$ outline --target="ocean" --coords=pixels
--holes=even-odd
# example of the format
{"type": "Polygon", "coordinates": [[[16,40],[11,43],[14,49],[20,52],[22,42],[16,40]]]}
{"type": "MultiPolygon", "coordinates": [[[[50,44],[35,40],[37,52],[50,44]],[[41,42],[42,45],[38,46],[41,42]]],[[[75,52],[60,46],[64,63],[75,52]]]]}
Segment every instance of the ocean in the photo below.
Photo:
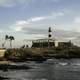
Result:
{"type": "Polygon", "coordinates": [[[31,69],[19,70],[12,70],[4,71],[0,71],[0,75],[3,77],[7,77],[9,79],[3,79],[6,80],[80,80],[80,59],[48,59],[48,60],[42,63],[34,62],[35,61],[30,62],[26,63],[28,62],[20,62],[15,64],[20,65],[24,65],[32,67],[31,69]]]}

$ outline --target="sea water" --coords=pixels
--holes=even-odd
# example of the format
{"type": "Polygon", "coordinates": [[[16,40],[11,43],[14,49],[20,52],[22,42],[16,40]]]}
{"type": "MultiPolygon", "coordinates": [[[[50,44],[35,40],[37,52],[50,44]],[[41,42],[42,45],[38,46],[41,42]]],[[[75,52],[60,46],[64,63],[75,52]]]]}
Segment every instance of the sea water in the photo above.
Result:
{"type": "Polygon", "coordinates": [[[17,63],[15,64],[20,64],[32,67],[32,69],[18,70],[10,70],[3,72],[5,71],[0,71],[0,74],[1,76],[9,78],[10,79],[5,79],[8,80],[80,80],[80,59],[68,59],[70,60],[66,59],[67,60],[63,59],[48,59],[48,60],[42,63],[31,62],[27,63],[26,62],[22,63],[17,63]]]}

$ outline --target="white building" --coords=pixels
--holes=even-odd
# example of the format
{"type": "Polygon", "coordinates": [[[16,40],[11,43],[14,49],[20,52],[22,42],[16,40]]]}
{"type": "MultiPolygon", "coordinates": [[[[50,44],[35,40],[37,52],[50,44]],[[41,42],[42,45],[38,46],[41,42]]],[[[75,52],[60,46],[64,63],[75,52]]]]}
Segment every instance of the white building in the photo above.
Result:
{"type": "Polygon", "coordinates": [[[6,49],[0,48],[0,57],[4,57],[6,49]]]}

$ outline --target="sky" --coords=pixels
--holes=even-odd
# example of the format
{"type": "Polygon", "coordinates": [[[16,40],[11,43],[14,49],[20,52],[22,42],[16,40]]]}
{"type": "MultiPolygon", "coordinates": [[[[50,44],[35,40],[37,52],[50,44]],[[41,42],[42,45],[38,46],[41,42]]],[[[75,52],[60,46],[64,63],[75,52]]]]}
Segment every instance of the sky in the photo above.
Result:
{"type": "Polygon", "coordinates": [[[42,38],[47,37],[48,33],[47,31],[49,27],[52,27],[53,34],[53,38],[55,38],[57,40],[63,40],[68,41],[70,40],[75,44],[80,46],[80,28],[80,0],[0,0],[0,39],[2,44],[4,42],[4,38],[6,34],[10,36],[11,35],[13,35],[15,37],[15,41],[13,41],[13,46],[16,47],[21,46],[21,45],[26,43],[26,41],[24,40],[29,39],[42,38]]]}

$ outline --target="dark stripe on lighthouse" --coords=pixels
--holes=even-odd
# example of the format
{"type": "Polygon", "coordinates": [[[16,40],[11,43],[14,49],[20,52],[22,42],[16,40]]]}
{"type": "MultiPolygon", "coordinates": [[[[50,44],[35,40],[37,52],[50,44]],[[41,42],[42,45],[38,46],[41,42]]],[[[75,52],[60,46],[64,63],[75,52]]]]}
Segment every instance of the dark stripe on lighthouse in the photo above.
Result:
{"type": "Polygon", "coordinates": [[[48,34],[49,32],[48,37],[51,38],[52,37],[51,33],[52,35],[51,27],[49,27],[48,34]]]}

